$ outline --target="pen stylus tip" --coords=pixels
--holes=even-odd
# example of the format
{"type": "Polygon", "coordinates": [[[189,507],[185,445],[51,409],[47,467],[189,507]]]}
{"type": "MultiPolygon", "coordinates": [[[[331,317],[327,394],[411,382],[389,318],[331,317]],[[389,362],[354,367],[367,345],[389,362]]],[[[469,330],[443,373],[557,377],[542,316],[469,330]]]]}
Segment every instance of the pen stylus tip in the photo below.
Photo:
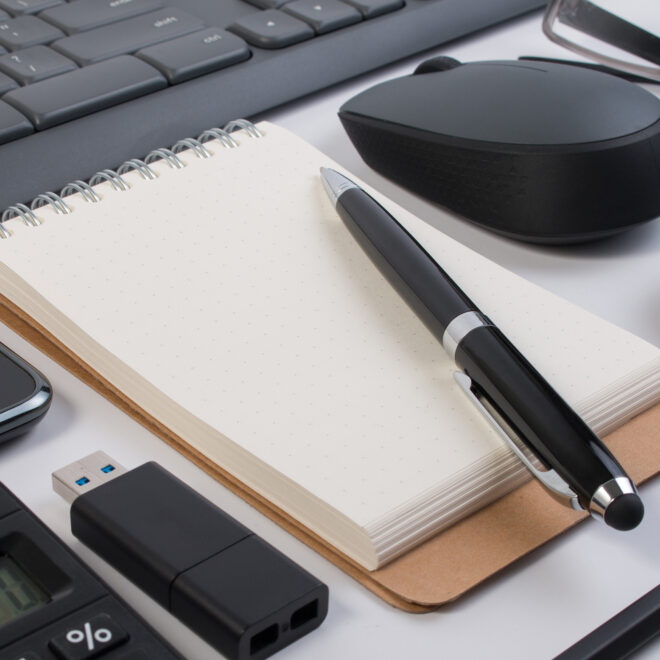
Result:
{"type": "Polygon", "coordinates": [[[606,524],[618,530],[625,531],[635,528],[642,520],[644,513],[644,506],[639,496],[635,493],[628,493],[617,496],[607,507],[604,513],[604,520],[606,524]]]}

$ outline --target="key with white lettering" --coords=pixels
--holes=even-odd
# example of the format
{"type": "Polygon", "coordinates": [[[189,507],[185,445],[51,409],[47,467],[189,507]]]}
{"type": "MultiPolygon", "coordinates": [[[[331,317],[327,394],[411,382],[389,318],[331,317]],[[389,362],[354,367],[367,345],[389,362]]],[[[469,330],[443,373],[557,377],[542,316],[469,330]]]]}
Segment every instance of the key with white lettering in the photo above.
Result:
{"type": "Polygon", "coordinates": [[[284,11],[304,21],[313,27],[317,34],[325,33],[361,21],[363,17],[358,10],[338,0],[295,0],[282,7],[284,11]]]}
{"type": "Polygon", "coordinates": [[[137,52],[137,56],[151,64],[163,73],[171,84],[179,83],[194,77],[226,67],[249,58],[251,53],[244,40],[237,36],[217,28],[208,29],[155,45],[137,52]]]}
{"type": "Polygon", "coordinates": [[[0,0],[0,8],[8,11],[15,15],[34,14],[50,7],[62,4],[65,0],[0,0]]]}
{"type": "Polygon", "coordinates": [[[45,46],[36,46],[11,53],[0,57],[0,69],[24,85],[30,84],[40,80],[73,70],[77,68],[76,64],[62,55],[45,46]]]}
{"type": "Polygon", "coordinates": [[[162,8],[164,3],[160,0],[76,0],[46,11],[40,14],[41,18],[51,23],[65,32],[71,34],[89,30],[157,10],[162,8]]]}
{"type": "Polygon", "coordinates": [[[12,19],[0,21],[0,44],[10,50],[14,50],[51,42],[59,37],[63,36],[61,31],[36,17],[27,15],[12,19]]]}
{"type": "Polygon", "coordinates": [[[180,9],[166,8],[165,9],[85,32],[66,37],[53,43],[53,48],[82,65],[98,62],[118,55],[132,53],[157,43],[203,29],[204,25],[200,19],[180,9]]]}
{"type": "Polygon", "coordinates": [[[314,30],[304,22],[278,10],[266,10],[244,16],[228,27],[228,29],[243,38],[249,43],[262,48],[275,49],[291,45],[315,36],[314,30]]]}

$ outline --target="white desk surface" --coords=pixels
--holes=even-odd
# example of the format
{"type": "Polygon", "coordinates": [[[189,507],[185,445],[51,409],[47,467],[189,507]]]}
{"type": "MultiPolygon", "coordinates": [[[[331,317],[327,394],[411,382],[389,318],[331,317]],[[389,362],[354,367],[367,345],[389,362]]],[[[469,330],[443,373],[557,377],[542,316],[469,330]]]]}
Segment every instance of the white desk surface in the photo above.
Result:
{"type": "MultiPolygon", "coordinates": [[[[71,536],[66,505],[51,491],[50,472],[101,447],[129,468],[154,458],[330,586],[330,610],[321,628],[281,652],[278,657],[294,659],[405,658],[492,658],[532,660],[556,655],[660,582],[660,479],[640,488],[647,510],[644,522],[633,532],[617,533],[592,519],[509,568],[455,603],[429,614],[413,615],[392,608],[232,494],[77,379],[1,325],[0,339],[48,375],[56,393],[50,413],[34,432],[1,448],[0,480],[6,484],[189,660],[211,660],[222,657],[71,536]]],[[[371,171],[361,160],[340,125],[336,112],[342,103],[356,93],[381,80],[410,73],[419,62],[439,53],[465,60],[512,58],[525,54],[572,57],[546,40],[541,31],[541,14],[536,14],[468,38],[266,114],[262,117],[291,129],[377,188],[451,236],[523,276],[654,343],[660,344],[660,221],[651,222],[617,238],[590,245],[556,248],[525,245],[490,234],[421,200],[371,171]]],[[[639,656],[660,658],[660,638],[639,656]]]]}

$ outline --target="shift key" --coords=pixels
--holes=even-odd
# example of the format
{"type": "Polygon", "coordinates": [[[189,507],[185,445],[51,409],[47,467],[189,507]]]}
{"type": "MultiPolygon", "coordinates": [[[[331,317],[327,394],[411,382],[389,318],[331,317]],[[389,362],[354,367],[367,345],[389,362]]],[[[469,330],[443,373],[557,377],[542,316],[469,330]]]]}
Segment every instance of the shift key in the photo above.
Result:
{"type": "Polygon", "coordinates": [[[60,39],[51,44],[52,47],[83,66],[111,58],[119,55],[133,53],[143,48],[202,29],[204,25],[200,19],[180,9],[166,8],[165,9],[60,39]]]}
{"type": "Polygon", "coordinates": [[[131,56],[122,56],[31,84],[11,91],[4,95],[3,100],[27,116],[39,131],[67,121],[92,113],[160,89],[167,86],[166,80],[156,69],[144,62],[131,56]]]}

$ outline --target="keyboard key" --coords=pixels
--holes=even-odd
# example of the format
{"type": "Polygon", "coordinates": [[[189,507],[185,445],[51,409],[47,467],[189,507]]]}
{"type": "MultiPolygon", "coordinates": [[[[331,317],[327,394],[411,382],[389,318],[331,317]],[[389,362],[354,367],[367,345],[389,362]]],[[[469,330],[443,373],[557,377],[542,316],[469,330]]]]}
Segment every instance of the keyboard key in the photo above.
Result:
{"type": "Polygon", "coordinates": [[[217,28],[208,29],[155,45],[138,52],[137,56],[151,64],[165,75],[172,85],[206,73],[226,67],[249,58],[251,53],[244,40],[233,34],[217,28]]]}
{"type": "Polygon", "coordinates": [[[203,29],[204,25],[201,20],[180,9],[167,8],[162,10],[96,29],[60,39],[53,44],[54,48],[82,65],[98,62],[122,54],[132,53],[157,43],[203,29]]]}
{"type": "Polygon", "coordinates": [[[366,19],[371,18],[402,8],[404,4],[403,0],[342,0],[359,10],[366,19]]]}
{"type": "Polygon", "coordinates": [[[0,44],[10,50],[14,50],[47,43],[54,41],[63,35],[61,31],[36,17],[32,16],[20,16],[20,17],[0,22],[0,44]]]}
{"type": "Polygon", "coordinates": [[[45,46],[36,46],[22,50],[0,57],[0,69],[14,78],[24,85],[76,69],[75,63],[62,55],[45,46]]]}
{"type": "Polygon", "coordinates": [[[317,34],[321,34],[358,22],[362,20],[362,14],[354,8],[338,0],[295,0],[283,6],[284,11],[300,19],[312,26],[317,34]]]}
{"type": "Polygon", "coordinates": [[[315,33],[311,27],[304,22],[277,10],[267,10],[248,15],[233,23],[228,29],[246,40],[250,44],[263,48],[270,49],[281,48],[313,37],[315,33]]]}
{"type": "Polygon", "coordinates": [[[10,18],[10,16],[7,12],[0,10],[0,20],[10,18]]]}
{"type": "Polygon", "coordinates": [[[0,144],[28,135],[34,131],[32,124],[18,111],[6,103],[0,100],[0,144]]]}
{"type": "Polygon", "coordinates": [[[64,0],[0,0],[0,8],[8,11],[15,15],[33,14],[56,5],[62,4],[64,0]]]}
{"type": "Polygon", "coordinates": [[[262,9],[277,9],[282,7],[285,3],[291,0],[246,0],[250,3],[262,9]]]}
{"type": "Polygon", "coordinates": [[[162,8],[164,3],[160,0],[124,0],[120,2],[116,0],[74,0],[74,1],[43,12],[40,17],[56,26],[65,32],[71,34],[88,30],[130,18],[162,8]]]}
{"type": "Polygon", "coordinates": [[[151,66],[136,58],[129,56],[122,56],[83,68],[51,78],[8,92],[3,99],[25,114],[40,131],[44,129],[152,92],[167,86],[165,78],[151,66]]]}
{"type": "Polygon", "coordinates": [[[0,96],[6,92],[19,86],[15,80],[8,76],[0,72],[0,96]]]}

